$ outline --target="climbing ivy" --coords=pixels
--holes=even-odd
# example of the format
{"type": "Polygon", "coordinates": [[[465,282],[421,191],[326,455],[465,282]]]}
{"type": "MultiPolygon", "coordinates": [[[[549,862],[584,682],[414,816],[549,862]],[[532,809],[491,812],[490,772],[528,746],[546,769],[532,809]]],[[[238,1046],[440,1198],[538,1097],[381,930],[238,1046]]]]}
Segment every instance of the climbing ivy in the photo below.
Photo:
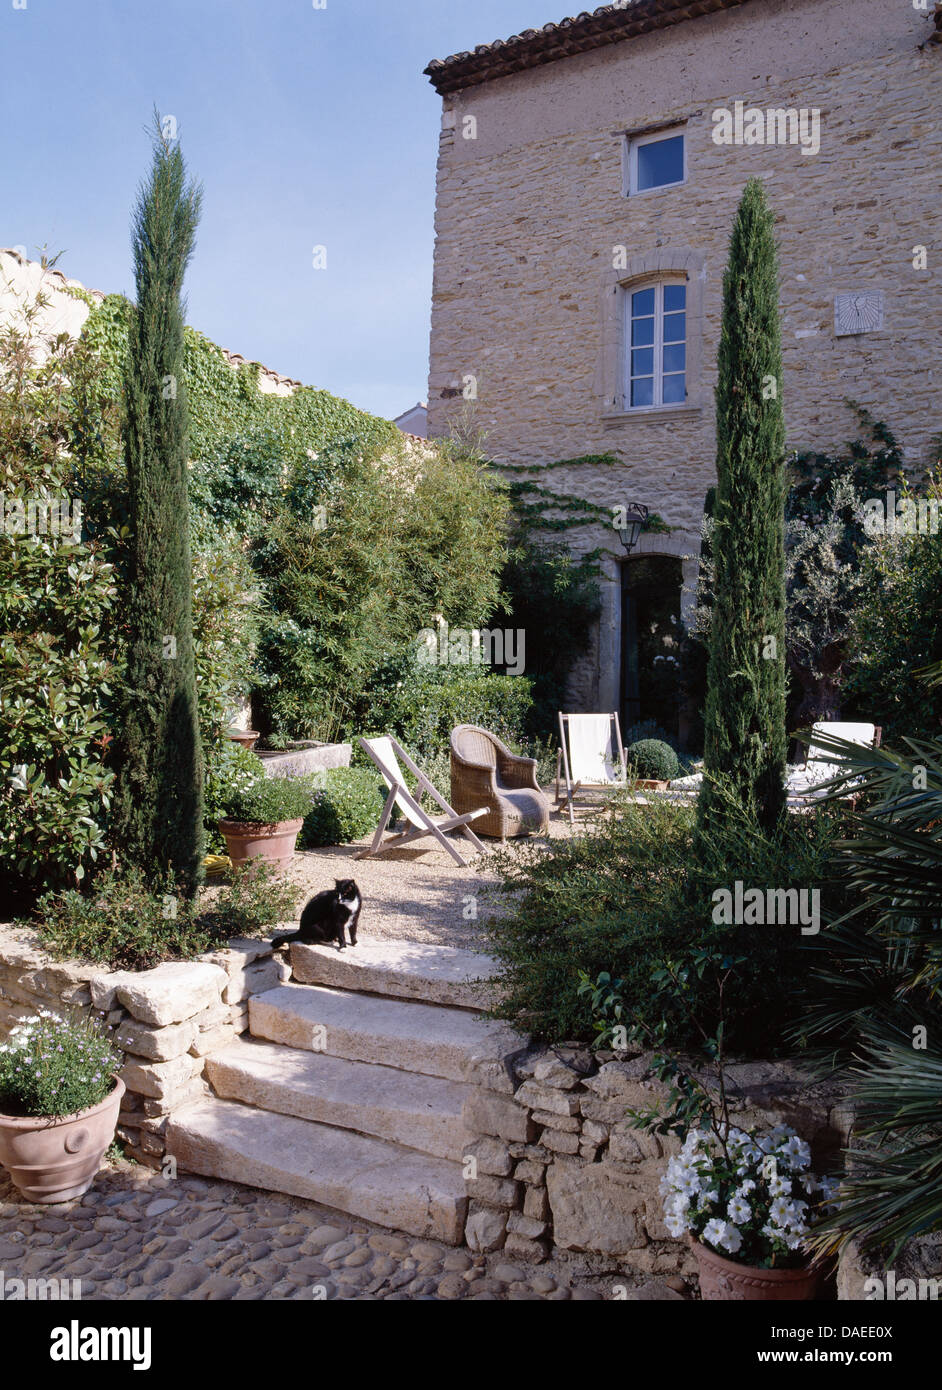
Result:
{"type": "MultiPolygon", "coordinates": [[[[247,362],[234,369],[220,347],[189,326],[184,331],[184,384],[188,402],[190,453],[194,459],[206,458],[237,436],[270,431],[279,435],[283,457],[290,463],[317,452],[329,442],[353,435],[371,445],[395,440],[399,433],[393,424],[362,411],[326,391],[302,386],[286,397],[262,392],[259,387],[260,364],[247,362]]],[[[132,306],[125,297],[111,294],[92,309],[81,336],[101,358],[104,381],[117,394],[120,390],[132,306]]]]}

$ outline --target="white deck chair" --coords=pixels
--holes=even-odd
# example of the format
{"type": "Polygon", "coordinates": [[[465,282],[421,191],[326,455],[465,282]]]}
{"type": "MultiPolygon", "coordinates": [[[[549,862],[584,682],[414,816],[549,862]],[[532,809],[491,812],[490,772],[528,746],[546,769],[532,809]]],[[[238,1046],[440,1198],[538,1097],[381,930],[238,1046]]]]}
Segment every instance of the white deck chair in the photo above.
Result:
{"type": "Polygon", "coordinates": [[[840,763],[826,760],[821,756],[823,749],[815,757],[815,736],[821,733],[839,738],[864,748],[873,748],[879,746],[882,730],[871,723],[861,722],[821,721],[813,724],[805,765],[789,774],[787,785],[788,800],[790,804],[799,804],[826,794],[819,790],[822,784],[839,775],[843,769],[840,763]]]}
{"type": "Polygon", "coordinates": [[[430,835],[436,838],[458,864],[467,867],[467,862],[446,837],[448,831],[460,829],[478,852],[486,852],[485,847],[469,827],[469,822],[487,814],[486,806],[462,815],[457,814],[394,738],[385,736],[372,739],[359,738],[359,743],[380,771],[389,790],[380,821],[370,846],[356,854],[355,858],[361,859],[430,835]],[[398,807],[412,829],[382,840],[394,806],[398,807]],[[421,798],[426,792],[434,799],[445,813],[444,817],[433,818],[421,805],[421,798]],[[410,793],[400,766],[400,760],[417,779],[416,796],[410,793]]]}
{"type": "Polygon", "coordinates": [[[560,804],[560,771],[565,772],[566,794],[565,798],[569,813],[570,823],[574,825],[573,800],[581,790],[611,790],[627,784],[626,762],[617,713],[568,714],[559,712],[560,748],[557,761],[556,804],[560,804]]]}

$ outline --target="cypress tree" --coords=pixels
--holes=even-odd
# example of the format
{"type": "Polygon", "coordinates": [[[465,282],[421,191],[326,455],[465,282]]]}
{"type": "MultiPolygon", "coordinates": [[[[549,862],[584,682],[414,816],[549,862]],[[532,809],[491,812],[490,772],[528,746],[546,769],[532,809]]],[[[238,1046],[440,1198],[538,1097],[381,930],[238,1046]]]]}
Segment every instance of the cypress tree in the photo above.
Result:
{"type": "Polygon", "coordinates": [[[718,827],[729,794],[769,831],[785,813],[786,712],[785,707],[784,428],[777,264],[772,216],[760,180],[751,180],[744,190],[733,229],[723,287],[723,313],[716,388],[717,480],[713,542],[715,586],[704,720],[704,784],[697,804],[700,832],[718,827]]]}
{"type": "Polygon", "coordinates": [[[188,181],[180,145],[164,138],[156,112],[153,165],[140,189],[131,227],[136,297],[124,377],[126,413],[124,448],[132,535],[127,616],[129,631],[126,689],[118,742],[118,781],[113,822],[114,838],[120,852],[155,884],[171,879],[191,896],[201,881],[203,849],[202,810],[202,760],[197,712],[192,626],[192,585],[188,513],[187,452],[188,415],[182,377],[183,347],[182,281],[192,252],[201,203],[201,189],[188,181]]]}

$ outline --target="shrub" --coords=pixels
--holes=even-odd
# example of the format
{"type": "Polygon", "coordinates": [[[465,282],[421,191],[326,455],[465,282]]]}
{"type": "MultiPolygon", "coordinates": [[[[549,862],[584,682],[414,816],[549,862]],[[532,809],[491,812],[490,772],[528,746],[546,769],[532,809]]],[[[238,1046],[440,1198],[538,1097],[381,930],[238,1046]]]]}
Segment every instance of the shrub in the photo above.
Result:
{"type": "Polygon", "coordinates": [[[209,932],[195,925],[189,901],[168,882],[165,892],[151,889],[136,870],[130,869],[124,874],[111,871],[101,874],[88,892],[70,889],[45,893],[34,908],[40,944],[56,959],[80,959],[118,970],[148,969],[166,960],[192,958],[215,944],[209,932]]]}
{"type": "Polygon", "coordinates": [[[496,851],[494,858],[510,908],[485,924],[491,951],[500,962],[500,980],[507,994],[495,1012],[548,1041],[593,1037],[591,1006],[579,994],[579,970],[594,980],[603,971],[623,980],[623,991],[651,1027],[666,1019],[673,1047],[698,1040],[689,1018],[694,1014],[706,1031],[715,1031],[715,1000],[708,984],[692,975],[686,1007],[658,997],[651,981],[664,964],[698,946],[737,952],[747,957],[737,977],[735,1015],[729,1020],[729,1046],[759,1054],[777,1051],[805,960],[797,928],[715,925],[713,891],[737,882],[764,887],[826,887],[827,859],[836,830],[833,816],[823,812],[789,819],[773,836],[763,835],[749,819],[728,807],[728,830],[707,837],[702,860],[692,849],[693,808],[672,803],[641,807],[617,796],[610,811],[592,822],[584,835],[545,846],[516,845],[511,853],[496,851]]]}
{"type": "Polygon", "coordinates": [[[99,1104],[114,1088],[113,1075],[121,1065],[122,1058],[101,1023],[82,1014],[68,1019],[44,1010],[36,1017],[28,1019],[13,1029],[6,1044],[0,1046],[0,1113],[17,1116],[56,1117],[68,1115],[99,1104]]]}
{"type": "Polygon", "coordinates": [[[218,822],[226,816],[226,805],[233,796],[246,792],[265,777],[263,762],[255,753],[226,738],[208,747],[204,799],[205,830],[208,845],[217,852],[224,848],[224,842],[218,830],[218,822]]]}
{"type": "Polygon", "coordinates": [[[273,825],[305,817],[311,808],[315,786],[311,777],[290,777],[264,778],[232,790],[223,799],[226,819],[236,822],[273,825]]]}
{"type": "Polygon", "coordinates": [[[327,769],[323,784],[313,791],[313,807],[307,813],[301,835],[301,846],[310,847],[350,843],[375,830],[387,792],[378,775],[363,767],[327,769]]]}
{"type": "Polygon", "coordinates": [[[252,937],[268,935],[277,924],[294,918],[298,893],[297,887],[284,880],[273,866],[259,859],[246,863],[233,878],[232,883],[221,888],[211,901],[201,903],[198,913],[198,921],[201,928],[221,940],[231,937],[252,937]]]}
{"type": "Polygon", "coordinates": [[[667,743],[653,738],[641,740],[630,745],[626,751],[626,759],[630,772],[638,778],[647,779],[670,780],[680,775],[680,764],[676,753],[667,743]]]}
{"type": "Polygon", "coordinates": [[[499,675],[482,666],[443,666],[419,663],[412,652],[378,670],[364,694],[360,710],[360,725],[380,733],[393,733],[420,765],[437,754],[448,752],[451,731],[457,724],[468,723],[484,726],[510,745],[520,744],[527,723],[532,699],[532,683],[528,677],[499,675]]]}
{"type": "Polygon", "coordinates": [[[74,495],[69,458],[81,457],[88,444],[72,417],[69,384],[104,431],[109,406],[97,386],[94,362],[65,338],[41,335],[38,325],[46,300],[41,295],[25,300],[0,332],[0,491],[6,516],[0,530],[0,874],[3,888],[81,881],[104,847],[103,827],[111,799],[112,776],[105,763],[109,729],[104,715],[113,673],[101,627],[114,600],[114,577],[102,544],[83,540],[81,507],[74,495]]]}

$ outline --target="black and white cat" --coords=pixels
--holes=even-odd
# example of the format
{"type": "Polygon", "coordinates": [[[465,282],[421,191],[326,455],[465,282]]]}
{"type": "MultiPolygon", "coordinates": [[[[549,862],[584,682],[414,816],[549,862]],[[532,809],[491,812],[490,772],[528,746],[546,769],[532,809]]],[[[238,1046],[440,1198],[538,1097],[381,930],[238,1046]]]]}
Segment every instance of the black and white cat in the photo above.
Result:
{"type": "Polygon", "coordinates": [[[357,929],[362,903],[358,888],[354,880],[336,880],[334,889],[320,892],[307,903],[301,915],[298,931],[277,936],[271,941],[273,951],[292,942],[313,945],[336,941],[338,950],[345,950],[345,929],[349,935],[350,946],[357,946],[357,929]]]}

